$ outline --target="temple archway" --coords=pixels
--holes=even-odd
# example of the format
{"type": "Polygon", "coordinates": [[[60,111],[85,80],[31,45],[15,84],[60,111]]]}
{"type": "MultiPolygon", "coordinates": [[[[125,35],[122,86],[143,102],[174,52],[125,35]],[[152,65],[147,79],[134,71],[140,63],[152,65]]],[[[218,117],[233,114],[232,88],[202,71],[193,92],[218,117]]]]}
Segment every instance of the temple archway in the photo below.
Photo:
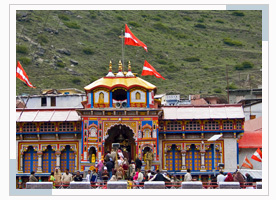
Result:
{"type": "Polygon", "coordinates": [[[111,151],[112,147],[114,146],[117,148],[121,149],[124,155],[124,157],[127,157],[129,162],[135,159],[136,151],[135,139],[132,137],[134,137],[134,133],[132,129],[125,125],[119,124],[110,128],[107,132],[108,136],[106,140],[105,139],[105,144],[104,149],[106,154],[107,151],[111,151]]]}

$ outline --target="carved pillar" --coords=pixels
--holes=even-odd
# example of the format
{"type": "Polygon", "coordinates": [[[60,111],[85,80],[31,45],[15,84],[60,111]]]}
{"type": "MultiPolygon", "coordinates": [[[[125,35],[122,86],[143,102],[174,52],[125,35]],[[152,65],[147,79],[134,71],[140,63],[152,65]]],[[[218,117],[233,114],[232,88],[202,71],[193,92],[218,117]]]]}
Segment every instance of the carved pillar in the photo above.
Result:
{"type": "Polygon", "coordinates": [[[182,156],[182,170],[180,171],[186,171],[186,160],[185,159],[186,155],[186,151],[181,150],[183,151],[181,152],[182,156]]]}
{"type": "Polygon", "coordinates": [[[75,157],[75,171],[77,171],[77,152],[74,153],[75,157]]]}
{"type": "Polygon", "coordinates": [[[205,152],[201,152],[201,170],[199,171],[206,171],[205,166],[205,152]]]}
{"type": "Polygon", "coordinates": [[[61,152],[59,151],[57,151],[55,152],[56,156],[56,167],[60,168],[60,158],[61,152]]]}
{"type": "Polygon", "coordinates": [[[23,158],[24,152],[21,152],[20,155],[19,167],[19,171],[23,173],[23,158]]]}
{"type": "Polygon", "coordinates": [[[164,154],[164,161],[163,159],[164,170],[167,170],[166,165],[166,157],[167,149],[165,147],[164,154]]]}
{"type": "Polygon", "coordinates": [[[37,173],[42,173],[42,156],[43,152],[42,151],[38,151],[37,153],[38,157],[38,162],[37,173]]]}

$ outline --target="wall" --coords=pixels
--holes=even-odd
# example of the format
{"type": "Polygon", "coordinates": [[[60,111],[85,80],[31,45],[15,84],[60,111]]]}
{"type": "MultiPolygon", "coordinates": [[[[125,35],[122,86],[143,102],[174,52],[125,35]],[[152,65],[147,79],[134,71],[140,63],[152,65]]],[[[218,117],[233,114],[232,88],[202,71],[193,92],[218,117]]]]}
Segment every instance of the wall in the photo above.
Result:
{"type": "Polygon", "coordinates": [[[240,148],[239,151],[239,166],[241,169],[241,166],[246,155],[247,157],[252,164],[253,165],[253,169],[256,170],[262,170],[262,163],[254,160],[252,159],[251,158],[251,157],[257,149],[258,148],[240,148]]]}
{"type": "Polygon", "coordinates": [[[224,171],[227,172],[232,172],[236,170],[237,168],[237,143],[236,139],[230,138],[229,139],[225,138],[224,141],[224,155],[225,167],[224,171]]]}
{"type": "MultiPolygon", "coordinates": [[[[56,97],[56,106],[51,106],[51,100],[51,96],[46,96],[47,100],[47,106],[41,106],[41,100],[42,96],[38,96],[30,97],[27,103],[27,108],[37,108],[35,109],[44,108],[81,108],[83,107],[81,103],[83,101],[87,98],[86,97],[85,95],[65,95],[55,96],[53,95],[52,97],[56,97]]],[[[27,97],[21,97],[24,102],[26,103],[27,97]]]]}
{"type": "Polygon", "coordinates": [[[250,112],[251,114],[252,115],[256,115],[256,118],[260,117],[261,115],[262,117],[262,103],[260,103],[250,106],[244,107],[245,121],[250,120],[250,112]],[[251,113],[250,111],[251,109],[251,113]]]}

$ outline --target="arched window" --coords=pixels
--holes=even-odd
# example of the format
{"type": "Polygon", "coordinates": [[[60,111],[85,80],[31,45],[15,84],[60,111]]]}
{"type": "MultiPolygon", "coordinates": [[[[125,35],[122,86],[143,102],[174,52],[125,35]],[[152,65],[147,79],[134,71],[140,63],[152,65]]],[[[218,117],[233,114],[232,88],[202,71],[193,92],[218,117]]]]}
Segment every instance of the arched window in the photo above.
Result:
{"type": "Polygon", "coordinates": [[[32,146],[29,146],[27,151],[24,154],[23,168],[23,172],[26,173],[32,173],[30,172],[34,171],[36,172],[37,170],[38,158],[36,150],[35,152],[32,146]]]}
{"type": "Polygon", "coordinates": [[[66,169],[69,169],[70,172],[74,172],[75,170],[75,158],[74,151],[71,150],[69,145],[66,145],[66,147],[61,153],[60,161],[61,167],[61,171],[64,172],[65,172],[66,169]]]}
{"type": "Polygon", "coordinates": [[[138,92],[136,92],[135,97],[136,95],[136,100],[140,100],[141,98],[141,94],[138,92]]]}
{"type": "Polygon", "coordinates": [[[56,166],[56,155],[54,151],[53,151],[51,146],[49,144],[47,148],[43,153],[42,158],[42,172],[45,173],[49,173],[53,172],[56,166]]]}

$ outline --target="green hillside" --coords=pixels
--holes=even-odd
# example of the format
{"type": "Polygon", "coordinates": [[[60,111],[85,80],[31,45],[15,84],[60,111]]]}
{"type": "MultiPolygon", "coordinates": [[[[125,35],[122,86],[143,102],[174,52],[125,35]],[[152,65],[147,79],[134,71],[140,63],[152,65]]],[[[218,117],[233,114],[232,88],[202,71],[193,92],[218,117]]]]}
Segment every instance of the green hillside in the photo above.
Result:
{"type": "MultiPolygon", "coordinates": [[[[230,89],[256,87],[261,84],[262,50],[262,11],[256,11],[141,11],[137,10],[127,11],[76,11],[54,11],[17,11],[17,31],[16,35],[17,49],[16,56],[26,71],[31,81],[38,89],[30,89],[18,79],[16,84],[17,94],[28,93],[32,94],[39,93],[40,89],[51,88],[76,88],[81,89],[93,81],[106,75],[108,71],[109,60],[113,60],[113,73],[118,71],[118,61],[122,59],[122,41],[119,37],[124,29],[124,24],[127,23],[134,35],[147,45],[148,53],[142,47],[126,46],[124,59],[125,63],[131,60],[132,70],[140,76],[145,59],[167,80],[158,79],[152,76],[143,76],[142,78],[158,86],[158,93],[171,93],[183,96],[199,93],[209,95],[217,94],[226,96],[226,66],[228,70],[229,84],[230,89]]],[[[123,67],[127,71],[127,64],[123,67]]]]}

